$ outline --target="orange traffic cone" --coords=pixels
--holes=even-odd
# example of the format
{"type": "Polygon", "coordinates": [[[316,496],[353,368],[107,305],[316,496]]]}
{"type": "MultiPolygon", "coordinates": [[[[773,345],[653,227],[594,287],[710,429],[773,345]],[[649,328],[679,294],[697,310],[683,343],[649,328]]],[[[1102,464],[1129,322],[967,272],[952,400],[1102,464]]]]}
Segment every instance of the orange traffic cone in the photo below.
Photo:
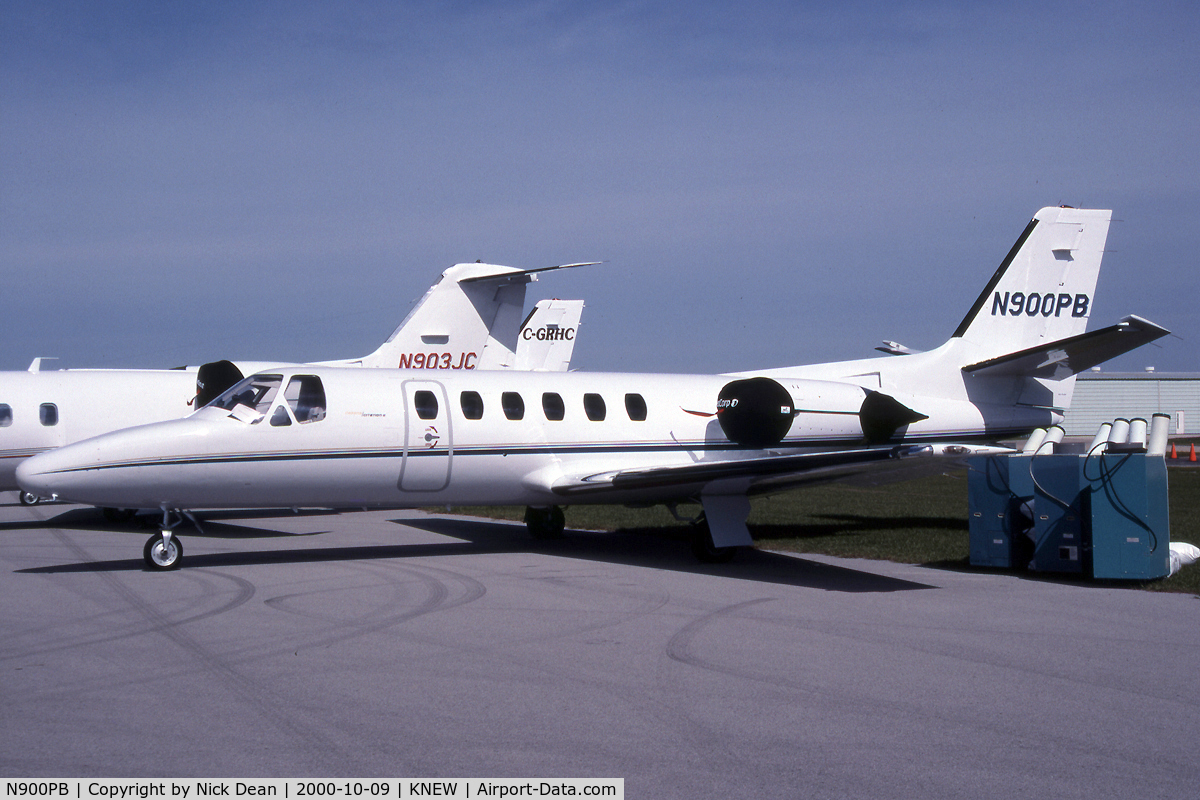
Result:
{"type": "Polygon", "coordinates": [[[1170,458],[1173,459],[1178,459],[1177,451],[1175,443],[1172,443],[1171,447],[1171,451],[1170,458]]]}
{"type": "Polygon", "coordinates": [[[1191,462],[1196,462],[1197,460],[1196,452],[1195,447],[1195,443],[1191,444],[1189,460],[1191,462]]]}

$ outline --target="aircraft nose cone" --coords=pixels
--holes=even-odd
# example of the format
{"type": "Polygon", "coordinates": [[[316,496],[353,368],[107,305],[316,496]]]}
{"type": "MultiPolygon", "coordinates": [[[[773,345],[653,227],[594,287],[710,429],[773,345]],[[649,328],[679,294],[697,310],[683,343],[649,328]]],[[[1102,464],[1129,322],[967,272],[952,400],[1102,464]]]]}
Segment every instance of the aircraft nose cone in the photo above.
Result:
{"type": "Polygon", "coordinates": [[[119,431],[46,451],[27,459],[17,466],[15,477],[22,490],[44,497],[96,505],[108,505],[104,472],[100,467],[115,455],[128,439],[125,431],[119,431]]]}
{"type": "Polygon", "coordinates": [[[55,496],[54,482],[54,452],[50,451],[26,459],[16,467],[16,480],[22,490],[46,498],[55,496]]]}

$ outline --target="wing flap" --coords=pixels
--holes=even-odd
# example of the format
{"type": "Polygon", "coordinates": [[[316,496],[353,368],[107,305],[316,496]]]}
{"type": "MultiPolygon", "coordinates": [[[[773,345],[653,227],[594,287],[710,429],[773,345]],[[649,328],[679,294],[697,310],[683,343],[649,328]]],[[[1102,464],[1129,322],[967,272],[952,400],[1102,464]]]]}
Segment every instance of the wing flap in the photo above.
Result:
{"type": "Polygon", "coordinates": [[[633,491],[677,486],[702,485],[721,480],[763,478],[880,461],[900,457],[911,447],[877,446],[848,450],[799,453],[780,456],[763,456],[623,470],[574,476],[562,476],[554,480],[550,487],[555,494],[569,496],[617,491],[633,491]]]}

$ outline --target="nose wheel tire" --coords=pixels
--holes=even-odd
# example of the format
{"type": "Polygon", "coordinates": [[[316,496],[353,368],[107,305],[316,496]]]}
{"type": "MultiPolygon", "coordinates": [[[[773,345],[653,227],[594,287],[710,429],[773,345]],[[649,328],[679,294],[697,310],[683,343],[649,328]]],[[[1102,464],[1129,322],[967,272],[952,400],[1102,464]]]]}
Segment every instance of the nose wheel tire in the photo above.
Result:
{"type": "Polygon", "coordinates": [[[154,534],[146,543],[143,552],[145,563],[153,570],[170,570],[178,568],[183,554],[182,545],[178,537],[170,536],[165,542],[162,534],[154,534]]]}
{"type": "Polygon", "coordinates": [[[30,506],[38,505],[41,501],[41,498],[36,494],[29,492],[21,491],[19,494],[19,501],[21,505],[30,506]]]}

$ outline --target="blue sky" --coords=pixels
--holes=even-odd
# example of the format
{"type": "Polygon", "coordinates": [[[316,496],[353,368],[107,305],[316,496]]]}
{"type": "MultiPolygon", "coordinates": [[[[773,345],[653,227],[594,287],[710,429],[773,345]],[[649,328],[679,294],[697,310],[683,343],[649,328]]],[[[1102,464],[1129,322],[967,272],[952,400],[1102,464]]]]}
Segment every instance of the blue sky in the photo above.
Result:
{"type": "Polygon", "coordinates": [[[606,264],[547,277],[530,294],[588,301],[574,363],[581,369],[719,372],[870,356],[882,338],[930,349],[948,337],[1031,216],[1045,204],[1113,208],[1114,219],[1092,318],[1093,329],[1135,312],[1171,329],[1177,335],[1113,362],[1112,368],[1200,371],[1197,255],[1200,251],[1200,10],[1186,3],[681,3],[530,2],[280,3],[17,3],[4,0],[0,32],[0,369],[23,369],[34,356],[58,356],[62,366],[160,367],[222,358],[313,360],[357,356],[373,350],[444,268],[475,259],[529,268],[592,259],[606,264]]]}

